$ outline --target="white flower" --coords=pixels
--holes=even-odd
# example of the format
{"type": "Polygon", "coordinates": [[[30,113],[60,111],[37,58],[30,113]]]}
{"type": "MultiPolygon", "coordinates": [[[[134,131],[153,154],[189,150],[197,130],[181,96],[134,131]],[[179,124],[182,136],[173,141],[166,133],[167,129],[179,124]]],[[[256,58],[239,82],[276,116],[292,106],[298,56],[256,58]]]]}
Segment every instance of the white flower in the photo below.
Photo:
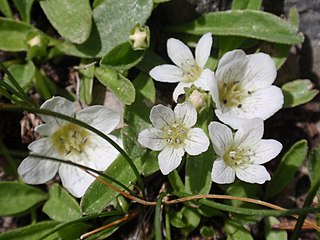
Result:
{"type": "Polygon", "coordinates": [[[152,78],[160,82],[179,83],[176,87],[173,93],[173,98],[175,102],[177,102],[178,96],[184,93],[184,87],[191,87],[193,83],[195,86],[204,90],[209,90],[208,81],[213,81],[213,73],[208,69],[204,69],[205,65],[208,60],[210,54],[212,43],[212,38],[211,33],[205,33],[201,38],[198,43],[196,47],[195,54],[195,59],[190,49],[183,43],[177,39],[171,38],[167,41],[167,49],[168,55],[175,65],[167,64],[161,65],[154,68],[149,73],[152,78]]]}
{"type": "MultiPolygon", "coordinates": [[[[86,129],[67,121],[47,115],[42,115],[42,118],[45,123],[37,127],[36,131],[43,137],[31,143],[28,147],[32,153],[71,161],[101,171],[106,169],[115,159],[118,155],[118,151],[106,141],[97,135],[86,129]]],[[[29,184],[42,184],[52,179],[58,171],[63,185],[70,193],[76,197],[82,197],[88,187],[96,179],[77,167],[42,158],[29,156],[23,160],[18,169],[18,172],[24,181],[29,184]]],[[[120,118],[119,114],[109,109],[102,106],[92,106],[75,113],[71,102],[61,97],[53,97],[44,103],[41,108],[61,113],[70,116],[75,116],[77,119],[87,123],[104,133],[109,134],[119,124],[120,118]]],[[[112,135],[107,135],[111,138],[121,145],[120,140],[112,135]]]]}
{"type": "Polygon", "coordinates": [[[223,122],[236,129],[245,121],[256,117],[261,118],[264,120],[270,117],[282,107],[284,101],[282,92],[279,87],[272,85],[276,77],[276,68],[274,63],[269,55],[262,53],[258,53],[250,55],[246,55],[242,50],[235,50],[227,53],[222,57],[218,65],[215,76],[216,80],[210,82],[211,93],[216,104],[216,108],[215,112],[218,118],[223,122]]]}
{"type": "Polygon", "coordinates": [[[154,127],[146,129],[139,133],[138,140],[139,143],[146,147],[156,151],[161,151],[158,156],[159,165],[160,169],[163,174],[168,174],[180,165],[183,156],[185,152],[191,155],[198,155],[207,150],[210,142],[208,138],[201,128],[191,128],[196,124],[197,118],[197,114],[195,109],[190,103],[185,103],[183,104],[178,104],[173,111],[168,107],[161,105],[154,106],[151,110],[150,115],[150,119],[154,127]]]}
{"type": "Polygon", "coordinates": [[[215,152],[218,155],[214,162],[212,172],[212,181],[221,184],[231,183],[235,180],[235,176],[245,182],[262,184],[266,181],[271,179],[270,176],[265,167],[260,165],[269,161],[278,155],[282,148],[282,144],[276,140],[270,139],[266,140],[262,138],[264,129],[263,126],[263,119],[255,118],[244,123],[234,135],[229,127],[217,122],[211,122],[209,125],[209,133],[215,152]]]}

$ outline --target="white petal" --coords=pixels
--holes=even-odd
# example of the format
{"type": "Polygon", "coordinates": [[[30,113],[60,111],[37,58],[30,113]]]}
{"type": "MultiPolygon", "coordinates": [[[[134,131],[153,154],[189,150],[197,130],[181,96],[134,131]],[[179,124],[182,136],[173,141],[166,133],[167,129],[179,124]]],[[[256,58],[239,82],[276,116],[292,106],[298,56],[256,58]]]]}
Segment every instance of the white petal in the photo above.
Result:
{"type": "Polygon", "coordinates": [[[220,156],[223,156],[225,152],[229,149],[233,142],[233,135],[231,129],[225,125],[218,122],[211,122],[208,127],[209,131],[209,135],[213,144],[213,147],[216,154],[220,156]]]}
{"type": "Polygon", "coordinates": [[[213,78],[209,81],[208,86],[210,92],[213,100],[215,103],[217,109],[220,109],[221,107],[219,98],[218,81],[214,76],[214,72],[213,74],[213,78]]]}
{"type": "Polygon", "coordinates": [[[213,182],[215,182],[219,184],[226,184],[234,182],[235,178],[235,173],[233,169],[227,165],[225,163],[222,158],[218,158],[214,161],[213,166],[211,176],[213,182]]]}
{"type": "Polygon", "coordinates": [[[180,82],[182,78],[183,74],[183,71],[178,67],[177,66],[168,64],[164,64],[153,68],[149,73],[152,78],[157,81],[162,82],[167,82],[171,83],[180,82]]]}
{"type": "MultiPolygon", "coordinates": [[[[78,198],[82,197],[87,189],[90,185],[90,184],[96,179],[81,169],[77,167],[66,164],[61,164],[60,168],[59,169],[59,173],[62,183],[63,186],[74,196],[78,198]]],[[[92,168],[94,168],[93,163],[92,161],[91,164],[82,164],[92,168]]]]}
{"type": "Polygon", "coordinates": [[[262,164],[267,162],[271,160],[277,156],[280,152],[282,149],[282,144],[279,142],[275,140],[271,139],[266,140],[262,139],[255,147],[254,151],[255,155],[251,157],[251,159],[253,162],[253,164],[262,164]]]}
{"type": "Polygon", "coordinates": [[[174,110],[174,111],[176,122],[181,123],[183,123],[185,127],[189,128],[195,125],[195,124],[197,120],[197,112],[195,108],[194,108],[192,104],[186,102],[186,103],[181,104],[177,104],[174,110]]]}
{"type": "Polygon", "coordinates": [[[191,65],[195,65],[195,61],[192,53],[190,49],[183,43],[179,40],[172,38],[170,38],[167,42],[167,47],[168,55],[173,62],[178,66],[183,69],[187,68],[191,65]]]}
{"type": "Polygon", "coordinates": [[[243,81],[242,77],[244,73],[246,62],[247,61],[245,52],[241,50],[235,50],[228,52],[222,56],[224,57],[220,59],[216,72],[216,77],[218,81],[227,82],[231,80],[234,81],[243,81]]]}
{"type": "MultiPolygon", "coordinates": [[[[92,138],[90,138],[89,144],[86,148],[85,153],[87,156],[85,159],[93,160],[95,167],[96,170],[103,171],[107,169],[118,156],[119,154],[118,150],[115,148],[109,143],[100,137],[98,136],[92,136],[92,138]]],[[[117,143],[121,148],[123,148],[121,139],[118,138],[112,135],[108,135],[111,139],[117,143]]]]}
{"type": "Polygon", "coordinates": [[[162,173],[162,174],[166,175],[168,174],[179,166],[182,160],[182,156],[184,155],[184,151],[183,148],[178,148],[166,147],[159,153],[158,157],[159,167],[162,173]]]}
{"type": "Polygon", "coordinates": [[[201,75],[193,84],[198,88],[200,88],[205,91],[209,91],[211,89],[209,88],[210,82],[214,82],[216,81],[214,76],[214,72],[213,72],[209,69],[204,69],[206,70],[202,71],[201,75]]]}
{"type": "Polygon", "coordinates": [[[255,118],[247,121],[239,128],[235,135],[234,140],[235,143],[240,145],[243,147],[250,147],[258,143],[262,138],[264,130],[263,120],[259,118],[255,118]]]}
{"type": "Polygon", "coordinates": [[[174,122],[175,120],[174,113],[171,108],[167,107],[163,105],[160,104],[155,106],[151,109],[150,115],[150,119],[152,123],[155,128],[161,129],[166,126],[171,126],[174,122]]]}
{"type": "Polygon", "coordinates": [[[271,179],[270,175],[267,171],[264,166],[258,165],[250,165],[246,167],[248,168],[240,169],[242,168],[237,168],[236,171],[236,175],[240,180],[251,183],[255,183],[262,184],[266,181],[271,179]]]}
{"type": "Polygon", "coordinates": [[[210,55],[212,44],[212,35],[211,33],[207,33],[202,36],[197,44],[195,51],[196,60],[198,64],[203,69],[210,55]]]}
{"type": "Polygon", "coordinates": [[[54,123],[49,122],[49,123],[42,124],[35,127],[35,131],[41,135],[42,136],[48,136],[55,132],[57,130],[59,126],[54,123]]]}
{"type": "Polygon", "coordinates": [[[192,85],[192,83],[190,83],[180,82],[176,87],[173,92],[173,99],[176,103],[178,99],[178,98],[180,95],[185,93],[184,88],[188,87],[189,89],[192,85]]]}
{"type": "Polygon", "coordinates": [[[263,89],[270,86],[274,81],[276,77],[277,73],[275,64],[271,57],[269,55],[262,53],[254,53],[256,54],[247,55],[247,64],[245,70],[246,68],[244,75],[244,81],[246,89],[253,91],[257,89],[263,89]]]}
{"type": "Polygon", "coordinates": [[[139,133],[138,140],[139,143],[145,147],[155,151],[159,151],[163,149],[167,144],[166,140],[164,137],[164,132],[161,130],[154,128],[148,128],[150,129],[146,129],[139,133]]]}
{"type": "Polygon", "coordinates": [[[270,87],[263,89],[262,89],[255,91],[249,96],[244,99],[242,103],[242,108],[246,113],[242,116],[245,118],[252,118],[257,117],[261,118],[265,120],[271,116],[276,112],[281,109],[283,105],[284,99],[282,92],[280,88],[275,86],[270,86],[270,87]]]}
{"type": "Polygon", "coordinates": [[[203,152],[207,151],[208,148],[210,143],[208,138],[202,129],[198,128],[192,128],[194,129],[190,129],[187,140],[185,140],[185,146],[184,148],[187,153],[191,155],[198,155],[202,153],[203,152]]]}
{"type": "Polygon", "coordinates": [[[51,160],[46,160],[45,158],[41,158],[29,156],[29,157],[25,158],[19,166],[18,168],[18,172],[21,177],[23,181],[29,184],[42,184],[48,181],[54,177],[58,171],[59,163],[51,160]]]}
{"type": "Polygon", "coordinates": [[[120,114],[114,111],[103,106],[90,106],[80,111],[76,114],[76,118],[96,128],[107,135],[109,133],[117,127],[120,122],[120,114]]]}
{"type": "Polygon", "coordinates": [[[215,112],[216,115],[219,120],[228,125],[234,129],[239,129],[248,119],[238,117],[242,115],[239,114],[238,108],[235,109],[216,109],[215,112]]]}
{"type": "MultiPolygon", "coordinates": [[[[41,109],[46,109],[63,114],[68,116],[72,116],[74,115],[74,111],[73,104],[72,102],[62,97],[54,97],[46,101],[41,105],[41,109]]],[[[58,125],[63,124],[61,123],[65,121],[58,118],[47,115],[40,114],[44,122],[53,122],[57,124],[58,125]]]]}

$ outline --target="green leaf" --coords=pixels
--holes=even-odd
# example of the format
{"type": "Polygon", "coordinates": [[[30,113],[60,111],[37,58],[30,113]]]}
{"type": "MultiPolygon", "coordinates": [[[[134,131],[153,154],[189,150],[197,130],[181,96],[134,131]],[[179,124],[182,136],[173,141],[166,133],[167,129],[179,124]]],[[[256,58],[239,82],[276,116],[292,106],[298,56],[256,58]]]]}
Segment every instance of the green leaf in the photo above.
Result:
{"type": "Polygon", "coordinates": [[[265,239],[268,240],[281,240],[288,239],[287,233],[285,230],[281,230],[273,229],[272,226],[280,223],[278,219],[274,217],[266,217],[264,220],[264,225],[265,239]]]}
{"type": "Polygon", "coordinates": [[[144,51],[140,50],[133,50],[131,45],[128,41],[124,43],[119,45],[114,48],[109,52],[101,59],[100,64],[117,70],[126,70],[131,68],[137,64],[142,60],[144,53],[144,51]]]}
{"type": "Polygon", "coordinates": [[[86,41],[90,35],[92,22],[92,14],[90,5],[89,0],[48,0],[44,1],[39,1],[42,8],[50,22],[60,35],[73,43],[80,44],[86,41]]]}
{"type": "Polygon", "coordinates": [[[0,40],[0,49],[5,51],[9,51],[13,52],[18,51],[23,51],[27,49],[27,47],[24,40],[25,40],[27,35],[29,31],[33,29],[30,25],[24,23],[9,19],[0,17],[0,35],[3,36],[7,36],[5,37],[1,37],[0,40]]]}
{"type": "Polygon", "coordinates": [[[250,233],[241,225],[234,221],[228,220],[225,223],[225,231],[227,235],[227,240],[253,240],[253,239],[250,233]]]}
{"type": "Polygon", "coordinates": [[[216,235],[216,234],[215,230],[211,227],[207,226],[203,226],[202,228],[201,226],[200,232],[201,236],[205,238],[206,239],[213,239],[216,235]]]}
{"type": "Polygon", "coordinates": [[[306,140],[301,140],[296,142],[283,157],[276,171],[272,177],[272,180],[268,183],[267,188],[265,194],[265,199],[269,199],[273,197],[285,189],[287,185],[288,185],[303,162],[306,159],[308,151],[308,144],[306,140]]]}
{"type": "Polygon", "coordinates": [[[240,36],[285,44],[295,44],[303,42],[304,38],[303,34],[297,34],[298,29],[288,22],[272,14],[265,12],[253,10],[230,10],[232,11],[209,13],[204,15],[194,21],[193,22],[178,26],[167,27],[168,30],[178,32],[184,32],[197,35],[201,35],[211,31],[214,35],[229,36],[240,36]]]}
{"type": "MultiPolygon", "coordinates": [[[[10,66],[8,69],[17,82],[24,90],[28,90],[28,86],[32,83],[31,82],[36,70],[34,65],[32,61],[29,61],[25,64],[18,64],[10,66]]],[[[6,82],[13,87],[15,87],[14,86],[9,79],[8,75],[5,75],[4,79],[5,81],[6,82]]]]}
{"type": "MultiPolygon", "coordinates": [[[[27,240],[25,239],[32,240],[37,240],[41,239],[41,235],[42,236],[53,229],[51,228],[53,228],[59,224],[59,222],[51,221],[43,221],[45,222],[40,222],[26,227],[18,228],[8,232],[1,233],[0,235],[0,239],[3,240],[27,240]]],[[[49,240],[58,239],[58,238],[57,234],[54,234],[44,240],[49,240]]]]}
{"type": "Polygon", "coordinates": [[[30,16],[31,10],[34,0],[22,0],[24,1],[18,0],[13,0],[13,1],[19,12],[22,20],[23,21],[27,23],[30,23],[30,16]]]}
{"type": "MultiPolygon", "coordinates": [[[[111,189],[107,186],[97,180],[88,188],[85,194],[81,201],[81,206],[83,214],[89,214],[98,213],[102,211],[110,202],[114,200],[118,193],[111,189]]],[[[127,186],[131,185],[136,181],[136,177],[130,166],[125,159],[120,155],[108,168],[104,173],[109,176],[115,178],[120,182],[127,186]]],[[[135,163],[138,169],[141,169],[141,165],[136,161],[135,163]]],[[[123,190],[121,187],[115,184],[116,187],[123,190]]]]}
{"type": "MultiPolygon", "coordinates": [[[[317,149],[313,149],[310,153],[309,157],[308,158],[308,167],[309,177],[312,184],[318,183],[316,182],[319,181],[320,175],[320,150],[319,148],[317,149]]],[[[317,196],[319,200],[320,198],[320,189],[318,189],[317,196]]]]}
{"type": "Polygon", "coordinates": [[[185,188],[186,193],[199,194],[206,194],[210,192],[211,187],[212,183],[211,176],[211,171],[213,163],[213,159],[214,153],[212,148],[210,147],[207,151],[198,156],[188,156],[186,162],[185,188]]]}
{"type": "Polygon", "coordinates": [[[34,86],[37,91],[43,99],[49,99],[55,95],[57,90],[55,85],[45,74],[42,70],[36,70],[35,76],[34,76],[33,80],[34,86]]]}
{"type": "Polygon", "coordinates": [[[319,90],[315,89],[313,89],[313,84],[310,80],[306,79],[299,79],[286,83],[282,86],[282,90],[284,95],[284,108],[294,107],[308,102],[314,98],[319,92],[319,90]]]}
{"type": "Polygon", "coordinates": [[[239,10],[245,9],[249,9],[258,10],[260,9],[262,4],[262,0],[233,0],[232,5],[232,10],[240,9],[239,10]]]}
{"type": "Polygon", "coordinates": [[[97,78],[102,84],[110,89],[120,101],[127,105],[128,105],[132,104],[135,100],[135,89],[131,81],[126,78],[121,74],[114,70],[103,66],[96,68],[95,73],[95,75],[97,78]]]}
{"type": "Polygon", "coordinates": [[[60,238],[64,240],[71,240],[80,239],[80,237],[81,235],[86,233],[90,227],[91,226],[85,223],[75,223],[64,228],[58,232],[60,238]]]}
{"type": "Polygon", "coordinates": [[[200,222],[201,218],[201,216],[195,208],[187,207],[189,206],[184,206],[180,211],[172,213],[171,216],[170,222],[173,226],[177,228],[181,228],[181,229],[185,235],[187,235],[197,228],[200,222]]]}
{"type": "Polygon", "coordinates": [[[48,195],[44,193],[36,188],[23,184],[12,182],[6,182],[2,181],[4,182],[0,182],[0,216],[12,215],[23,212],[33,207],[37,204],[47,199],[48,195]]]}
{"type": "Polygon", "coordinates": [[[65,43],[58,47],[67,54],[82,57],[101,57],[105,55],[115,47],[127,41],[131,30],[138,24],[143,26],[153,10],[153,4],[152,0],[101,0],[94,4],[95,6],[93,13],[93,21],[94,21],[89,39],[85,43],[76,46],[70,43],[65,43]]]}
{"type": "Polygon", "coordinates": [[[53,220],[61,222],[65,222],[70,221],[81,218],[82,216],[79,205],[78,204],[74,198],[70,196],[70,194],[58,184],[53,184],[55,185],[52,185],[49,191],[49,198],[45,204],[44,205],[42,210],[45,213],[53,220]],[[59,209],[59,211],[56,210],[59,209]]]}
{"type": "Polygon", "coordinates": [[[8,0],[3,0],[1,1],[0,2],[0,10],[3,14],[5,17],[12,18],[13,16],[13,15],[12,11],[8,2],[8,0]]]}
{"type": "Polygon", "coordinates": [[[80,81],[79,88],[79,96],[81,101],[88,105],[91,104],[92,100],[92,96],[94,77],[94,72],[95,68],[94,64],[87,66],[83,65],[85,64],[80,64],[79,69],[79,77],[80,81]]]}

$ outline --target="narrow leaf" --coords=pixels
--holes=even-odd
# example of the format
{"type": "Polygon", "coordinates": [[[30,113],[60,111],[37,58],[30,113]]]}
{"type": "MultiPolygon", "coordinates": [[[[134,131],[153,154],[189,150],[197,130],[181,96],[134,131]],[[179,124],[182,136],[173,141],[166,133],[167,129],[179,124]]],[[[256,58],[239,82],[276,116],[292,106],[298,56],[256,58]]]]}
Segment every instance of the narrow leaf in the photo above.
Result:
{"type": "Polygon", "coordinates": [[[78,204],[73,197],[70,196],[67,191],[63,189],[60,185],[56,184],[55,184],[50,188],[49,193],[49,197],[48,201],[44,204],[42,211],[47,214],[51,219],[56,221],[63,222],[71,221],[76,219],[81,218],[82,215],[78,204]],[[59,211],[56,210],[59,209],[59,211]]]}
{"type": "Polygon", "coordinates": [[[62,36],[70,41],[75,43],[80,44],[86,41],[90,35],[91,29],[92,19],[92,14],[90,5],[89,0],[48,0],[44,1],[39,1],[42,8],[50,22],[59,33],[62,36]]]}
{"type": "MultiPolygon", "coordinates": [[[[28,85],[30,85],[36,70],[34,65],[32,61],[30,61],[25,64],[19,64],[13,65],[8,68],[9,71],[20,86],[22,89],[27,90],[28,90],[28,85]]],[[[14,85],[10,80],[7,74],[4,77],[4,79],[7,83],[13,87],[14,87],[14,85]]]]}
{"type": "Polygon", "coordinates": [[[284,156],[281,161],[276,171],[272,177],[272,180],[268,183],[265,195],[265,198],[268,199],[272,198],[286,188],[305,159],[306,159],[308,150],[308,144],[306,140],[300,140],[294,144],[284,156]]]}
{"type": "MultiPolygon", "coordinates": [[[[25,239],[32,240],[37,240],[41,239],[41,236],[48,232],[53,228],[59,224],[59,222],[53,221],[47,221],[43,222],[40,222],[36,224],[30,225],[26,227],[18,228],[8,232],[1,233],[0,235],[0,239],[3,240],[27,240],[25,239]]],[[[58,239],[58,237],[56,233],[49,238],[45,239],[48,240],[58,239]]]]}
{"type": "Polygon", "coordinates": [[[239,10],[245,9],[249,9],[258,10],[260,9],[262,4],[262,0],[233,0],[232,5],[232,10],[240,9],[239,10]]]}
{"type": "Polygon", "coordinates": [[[22,0],[24,1],[19,0],[15,0],[13,1],[19,12],[22,20],[23,21],[27,23],[30,23],[30,15],[33,3],[34,3],[34,0],[22,0]]]}
{"type": "Polygon", "coordinates": [[[33,207],[37,204],[47,199],[47,194],[46,194],[34,187],[23,184],[12,182],[0,182],[0,216],[12,215],[23,212],[33,207]]]}
{"type": "Polygon", "coordinates": [[[13,16],[13,15],[12,11],[8,2],[8,0],[3,0],[1,1],[0,2],[0,10],[3,14],[5,17],[12,18],[13,16]]]}
{"type": "Polygon", "coordinates": [[[285,108],[294,107],[308,102],[312,100],[319,92],[319,90],[315,89],[313,89],[313,84],[310,80],[306,79],[299,79],[287,83],[282,86],[282,90],[284,95],[284,106],[285,108]]]}
{"type": "Polygon", "coordinates": [[[232,10],[230,11],[209,13],[202,16],[194,21],[193,22],[178,26],[167,27],[167,30],[178,32],[184,32],[197,35],[201,35],[211,31],[214,35],[229,36],[240,36],[273,42],[287,44],[295,44],[303,42],[304,38],[302,34],[297,34],[298,29],[286,21],[272,14],[265,12],[253,10],[232,10]]]}

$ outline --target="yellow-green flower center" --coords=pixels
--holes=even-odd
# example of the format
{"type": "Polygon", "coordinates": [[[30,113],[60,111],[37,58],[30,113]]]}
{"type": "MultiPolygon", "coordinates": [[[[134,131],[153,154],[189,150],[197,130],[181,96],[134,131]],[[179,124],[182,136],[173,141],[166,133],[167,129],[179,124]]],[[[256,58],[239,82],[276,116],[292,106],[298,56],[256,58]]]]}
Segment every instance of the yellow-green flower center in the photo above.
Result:
{"type": "Polygon", "coordinates": [[[245,149],[241,147],[232,145],[228,150],[227,150],[223,156],[223,158],[226,164],[227,165],[233,168],[236,167],[240,167],[240,168],[244,167],[251,162],[251,158],[254,154],[250,148],[246,149],[245,149]]]}
{"type": "MultiPolygon", "coordinates": [[[[229,82],[225,82],[219,83],[219,100],[222,106],[227,107],[233,108],[234,107],[242,108],[242,103],[247,94],[246,94],[245,90],[239,81],[227,81],[229,82]]],[[[250,91],[246,92],[250,95],[251,93],[250,91]]]]}
{"type": "Polygon", "coordinates": [[[187,83],[191,83],[195,81],[200,77],[202,72],[202,68],[195,63],[188,63],[187,66],[183,67],[183,72],[182,81],[187,83]]]}
{"type": "Polygon", "coordinates": [[[52,140],[54,148],[61,154],[69,155],[70,154],[77,154],[83,152],[85,145],[88,144],[88,138],[90,134],[88,131],[81,127],[77,125],[71,123],[67,123],[58,129],[52,136],[52,140]]]}
{"type": "Polygon", "coordinates": [[[186,129],[184,125],[175,123],[171,126],[164,129],[165,137],[166,141],[167,139],[168,144],[176,148],[181,146],[187,138],[189,129],[186,129]]]}

